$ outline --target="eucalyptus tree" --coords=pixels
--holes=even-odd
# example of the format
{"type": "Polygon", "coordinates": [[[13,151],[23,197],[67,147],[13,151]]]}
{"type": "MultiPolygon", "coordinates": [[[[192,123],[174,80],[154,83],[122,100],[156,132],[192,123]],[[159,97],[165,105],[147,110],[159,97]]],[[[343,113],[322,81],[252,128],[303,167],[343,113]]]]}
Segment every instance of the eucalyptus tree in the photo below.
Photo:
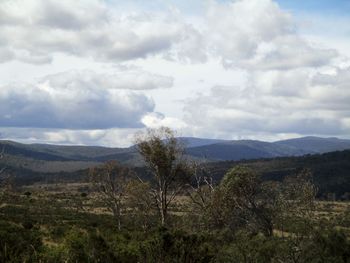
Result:
{"type": "Polygon", "coordinates": [[[184,188],[190,180],[190,171],[188,163],[185,157],[185,149],[183,144],[175,136],[174,131],[166,127],[162,127],[157,129],[149,129],[145,132],[136,135],[136,142],[138,150],[143,159],[145,164],[152,176],[153,181],[151,185],[150,193],[154,199],[158,212],[161,224],[163,226],[168,223],[169,207],[178,195],[182,192],[184,188]]]}

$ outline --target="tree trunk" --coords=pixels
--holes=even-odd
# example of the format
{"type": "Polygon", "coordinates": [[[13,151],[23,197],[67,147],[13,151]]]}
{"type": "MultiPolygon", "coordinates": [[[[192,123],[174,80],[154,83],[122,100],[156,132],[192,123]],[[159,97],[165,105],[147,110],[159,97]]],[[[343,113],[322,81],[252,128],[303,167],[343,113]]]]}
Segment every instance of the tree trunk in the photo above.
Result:
{"type": "Polygon", "coordinates": [[[160,209],[161,225],[164,226],[166,225],[167,217],[167,211],[166,200],[163,195],[163,197],[161,199],[160,209]]]}
{"type": "Polygon", "coordinates": [[[113,215],[117,222],[118,231],[119,230],[121,230],[121,214],[120,207],[117,207],[117,206],[113,208],[113,215]]]}

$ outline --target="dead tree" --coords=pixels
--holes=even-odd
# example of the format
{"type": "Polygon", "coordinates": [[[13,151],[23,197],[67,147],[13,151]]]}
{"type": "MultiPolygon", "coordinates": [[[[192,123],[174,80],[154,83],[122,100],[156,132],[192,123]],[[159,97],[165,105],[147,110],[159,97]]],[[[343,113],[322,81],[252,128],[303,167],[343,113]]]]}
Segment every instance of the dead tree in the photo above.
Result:
{"type": "Polygon", "coordinates": [[[94,168],[90,170],[90,180],[93,185],[95,189],[100,195],[101,199],[108,209],[112,211],[113,215],[117,222],[117,226],[120,231],[121,227],[121,222],[124,204],[128,181],[132,178],[133,174],[132,170],[127,167],[122,165],[115,161],[110,161],[100,167],[94,168]]]}

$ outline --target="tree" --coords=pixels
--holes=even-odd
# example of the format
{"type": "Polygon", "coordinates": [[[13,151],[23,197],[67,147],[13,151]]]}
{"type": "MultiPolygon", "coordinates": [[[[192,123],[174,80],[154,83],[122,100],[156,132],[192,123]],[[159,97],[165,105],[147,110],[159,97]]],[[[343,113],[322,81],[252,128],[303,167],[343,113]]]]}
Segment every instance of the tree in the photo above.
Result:
{"type": "Polygon", "coordinates": [[[211,202],[214,191],[213,179],[210,173],[204,166],[194,162],[192,165],[193,174],[191,183],[189,185],[189,189],[188,194],[193,204],[199,209],[203,211],[206,211],[211,202]]]}
{"type": "Polygon", "coordinates": [[[117,225],[119,230],[121,229],[121,221],[123,205],[123,202],[125,198],[125,195],[128,182],[133,176],[133,172],[127,167],[121,165],[115,161],[110,161],[100,167],[94,168],[90,170],[90,179],[96,190],[101,194],[102,200],[111,211],[112,211],[113,215],[117,221],[117,225]]]}
{"type": "Polygon", "coordinates": [[[208,227],[210,219],[210,214],[215,194],[215,188],[213,183],[213,179],[210,172],[205,166],[195,162],[191,165],[192,174],[187,193],[191,201],[191,213],[188,214],[191,218],[190,221],[195,224],[199,227],[208,227]]]}
{"type": "Polygon", "coordinates": [[[285,223],[293,233],[300,233],[302,238],[306,233],[312,229],[312,217],[314,210],[314,202],[316,193],[316,189],[311,181],[311,174],[308,170],[304,170],[292,177],[288,177],[282,182],[262,181],[260,176],[251,169],[244,166],[237,166],[227,172],[214,194],[212,201],[212,216],[218,225],[225,225],[232,229],[244,228],[254,233],[260,232],[267,236],[272,236],[274,228],[281,230],[283,235],[285,223]]]}
{"type": "Polygon", "coordinates": [[[135,225],[141,225],[142,229],[145,230],[150,227],[154,219],[153,215],[154,201],[152,197],[149,193],[151,188],[149,182],[144,182],[139,179],[132,180],[128,183],[127,190],[127,204],[128,208],[132,210],[132,213],[129,218],[132,220],[135,225]]]}
{"type": "Polygon", "coordinates": [[[295,240],[304,238],[304,236],[308,237],[308,233],[313,231],[314,225],[313,219],[316,206],[315,200],[316,200],[317,189],[312,182],[312,175],[309,169],[304,169],[295,175],[286,177],[280,187],[280,195],[278,207],[280,208],[280,213],[277,214],[276,219],[278,226],[283,233],[285,226],[288,226],[289,230],[296,234],[295,240]]]}
{"type": "Polygon", "coordinates": [[[258,175],[252,170],[243,166],[237,166],[230,170],[224,177],[219,187],[219,199],[222,204],[216,204],[223,207],[219,213],[224,216],[224,221],[228,224],[230,228],[235,229],[239,227],[245,227],[251,229],[252,232],[260,231],[267,236],[272,236],[273,232],[273,209],[276,199],[272,191],[267,188],[265,188],[258,175]]]}
{"type": "MultiPolygon", "coordinates": [[[[2,167],[1,169],[0,167],[0,205],[2,204],[3,200],[7,194],[13,190],[14,186],[14,176],[10,173],[6,171],[6,167],[2,167]]],[[[3,148],[0,153],[0,160],[4,158],[5,154],[4,156],[5,149],[3,148]]]]}
{"type": "Polygon", "coordinates": [[[149,129],[146,133],[138,134],[136,137],[136,141],[139,152],[152,175],[155,182],[151,188],[151,193],[155,200],[160,219],[161,225],[167,225],[169,205],[173,202],[176,196],[182,191],[189,179],[189,168],[187,162],[184,157],[184,147],[176,137],[171,129],[164,127],[157,129],[149,129]]]}

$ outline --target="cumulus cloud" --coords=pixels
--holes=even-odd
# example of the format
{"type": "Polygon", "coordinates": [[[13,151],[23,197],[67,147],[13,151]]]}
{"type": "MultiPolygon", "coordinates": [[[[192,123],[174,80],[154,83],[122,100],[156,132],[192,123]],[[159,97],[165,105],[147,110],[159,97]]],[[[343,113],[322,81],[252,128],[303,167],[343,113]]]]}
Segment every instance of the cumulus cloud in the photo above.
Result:
{"type": "Polygon", "coordinates": [[[210,129],[228,134],[233,133],[237,135],[252,134],[259,132],[267,134],[293,134],[308,135],[312,134],[325,135],[345,135],[349,134],[348,118],[350,111],[348,104],[350,100],[349,85],[347,84],[348,70],[337,70],[336,74],[315,73],[310,70],[299,69],[291,71],[281,71],[258,72],[251,73],[249,80],[244,87],[225,86],[212,88],[208,94],[199,94],[186,102],[185,113],[186,122],[192,124],[201,130],[210,129]]]}
{"type": "Polygon", "coordinates": [[[312,80],[313,89],[310,92],[310,96],[322,107],[330,108],[336,111],[341,111],[350,116],[350,109],[349,105],[350,97],[350,67],[346,68],[335,68],[334,73],[320,73],[316,74],[312,80]]]}
{"type": "Polygon", "coordinates": [[[302,67],[318,67],[326,64],[338,55],[334,50],[320,48],[307,42],[297,34],[296,26],[290,14],[284,11],[273,0],[240,0],[222,3],[212,1],[207,6],[207,13],[200,22],[192,22],[178,12],[169,11],[144,13],[139,12],[131,13],[123,13],[112,10],[105,2],[96,0],[76,1],[30,0],[26,1],[16,0],[5,0],[0,3],[0,49],[0,63],[15,59],[28,63],[39,64],[51,63],[54,54],[63,53],[81,57],[91,57],[97,61],[114,62],[137,59],[160,54],[163,58],[185,62],[198,63],[203,63],[207,61],[209,55],[219,57],[226,68],[237,67],[252,69],[286,69],[302,67]]]}
{"type": "Polygon", "coordinates": [[[9,84],[0,88],[0,127],[29,127],[75,129],[102,129],[118,127],[123,128],[143,127],[142,119],[145,114],[153,111],[155,106],[152,99],[137,90],[146,90],[158,88],[169,88],[172,84],[171,78],[132,69],[126,69],[114,74],[99,74],[89,71],[70,71],[47,76],[32,84],[9,84]]]}
{"type": "Polygon", "coordinates": [[[180,119],[172,117],[167,117],[162,114],[157,112],[153,112],[153,113],[148,114],[143,117],[142,120],[146,127],[151,128],[159,128],[163,126],[165,127],[169,127],[173,129],[180,130],[187,128],[187,124],[183,121],[180,119]]]}
{"type": "Polygon", "coordinates": [[[186,123],[190,123],[198,130],[212,130],[214,134],[224,134],[229,137],[233,134],[237,136],[247,136],[257,134],[271,135],[275,134],[324,135],[346,135],[350,133],[348,117],[350,113],[348,103],[350,99],[349,94],[348,77],[350,72],[346,69],[337,68],[330,73],[326,71],[333,68],[338,54],[335,50],[322,48],[300,36],[291,15],[280,8],[277,3],[270,0],[240,0],[227,3],[212,2],[209,9],[208,33],[212,36],[209,40],[211,51],[215,56],[219,57],[226,68],[231,70],[240,69],[246,70],[247,82],[241,86],[216,86],[206,93],[200,93],[187,100],[184,110],[186,123]]]}
{"type": "MultiPolygon", "coordinates": [[[[111,129],[122,128],[158,127],[164,125],[190,132],[195,131],[212,138],[212,133],[247,135],[262,134],[270,138],[274,134],[349,134],[350,124],[349,100],[349,69],[337,67],[338,52],[334,50],[325,48],[301,36],[293,17],[272,0],[205,1],[205,13],[185,15],[178,10],[154,10],[129,12],[121,9],[119,5],[122,1],[112,2],[97,0],[58,1],[52,0],[2,0],[0,4],[0,64],[15,60],[36,65],[54,63],[61,57],[68,57],[98,65],[100,72],[115,66],[115,71],[111,73],[97,73],[93,71],[72,71],[46,76],[33,83],[0,85],[0,126],[23,127],[41,127],[44,140],[48,138],[53,141],[79,141],[79,135],[87,141],[113,137],[111,129]],[[160,102],[157,109],[172,99],[166,93],[155,89],[172,87],[175,82],[176,89],[171,94],[178,92],[176,99],[192,95],[185,104],[185,121],[155,111],[155,102],[144,93],[153,94],[160,102]],[[198,69],[197,78],[212,74],[210,83],[218,83],[209,93],[203,92],[214,84],[185,80],[179,75],[186,74],[187,68],[192,74],[198,69]],[[174,73],[174,78],[147,72],[131,67],[125,68],[116,66],[122,61],[143,66],[154,72],[174,73]],[[215,62],[226,68],[231,76],[224,80],[218,78],[210,68],[210,64],[215,62]],[[196,67],[182,67],[182,63],[207,63],[196,67]],[[239,86],[229,86],[233,83],[246,83],[239,86]],[[103,129],[108,129],[108,135],[104,134],[103,129]],[[232,80],[241,77],[242,81],[232,80]],[[63,129],[61,133],[57,129],[63,129]]],[[[171,109],[167,104],[166,110],[179,117],[179,109],[171,109]]]]}
{"type": "Polygon", "coordinates": [[[209,43],[214,54],[221,57],[223,65],[228,68],[235,67],[266,70],[277,69],[282,70],[303,67],[319,67],[328,64],[331,60],[337,56],[337,52],[329,49],[323,49],[309,43],[304,39],[298,35],[296,27],[291,15],[280,8],[277,3],[270,0],[239,0],[228,3],[212,3],[208,11],[208,30],[207,34],[210,36],[209,43]]]}
{"type": "MultiPolygon", "coordinates": [[[[2,39],[1,47],[14,52],[13,58],[30,63],[51,63],[53,53],[62,53],[85,57],[91,57],[99,61],[116,62],[146,57],[163,52],[169,52],[174,44],[179,42],[176,48],[171,51],[172,55],[191,57],[195,50],[194,58],[201,61],[205,60],[205,54],[199,54],[199,49],[195,48],[201,38],[196,29],[187,26],[186,21],[181,21],[169,14],[146,14],[142,13],[134,14],[122,14],[112,11],[108,5],[102,1],[94,0],[82,1],[84,0],[74,1],[64,0],[60,1],[48,0],[30,0],[26,1],[16,0],[6,0],[0,2],[0,39],[2,39]]],[[[0,54],[0,61],[6,61],[10,59],[9,54],[0,54]]]]}

